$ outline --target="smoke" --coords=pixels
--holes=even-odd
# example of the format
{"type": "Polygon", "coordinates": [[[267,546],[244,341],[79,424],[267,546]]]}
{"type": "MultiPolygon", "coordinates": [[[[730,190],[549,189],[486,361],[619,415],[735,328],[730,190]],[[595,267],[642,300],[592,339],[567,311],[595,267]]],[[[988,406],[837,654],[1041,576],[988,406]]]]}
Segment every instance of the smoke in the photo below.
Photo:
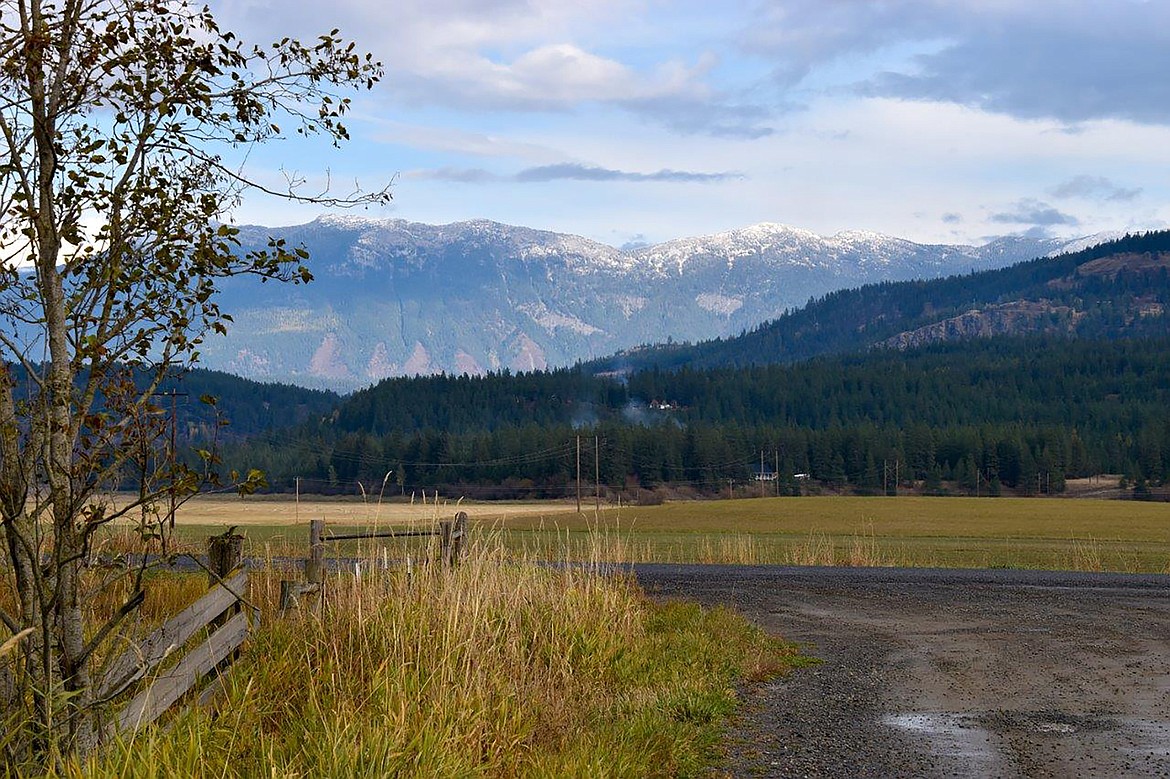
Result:
{"type": "Polygon", "coordinates": [[[630,400],[621,410],[622,418],[628,423],[645,427],[664,425],[672,425],[679,429],[683,429],[684,425],[674,416],[675,407],[666,405],[658,406],[648,404],[635,400],[630,400]]]}
{"type": "Polygon", "coordinates": [[[641,426],[651,426],[656,420],[654,416],[646,405],[634,400],[630,400],[622,409],[621,413],[624,420],[629,423],[641,426]]]}
{"type": "Polygon", "coordinates": [[[585,402],[579,404],[575,407],[570,420],[570,423],[575,430],[595,427],[599,421],[599,417],[592,403],[585,402]]]}

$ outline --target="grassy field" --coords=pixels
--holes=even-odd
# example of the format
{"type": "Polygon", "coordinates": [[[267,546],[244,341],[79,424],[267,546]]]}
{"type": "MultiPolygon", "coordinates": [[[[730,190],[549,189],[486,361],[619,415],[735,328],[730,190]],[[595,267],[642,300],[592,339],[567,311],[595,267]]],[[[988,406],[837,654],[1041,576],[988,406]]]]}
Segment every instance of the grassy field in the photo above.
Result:
{"type": "MultiPolygon", "coordinates": [[[[262,626],[231,675],[213,713],[193,706],[163,725],[129,738],[85,765],[68,764],[61,774],[78,777],[380,777],[384,776],[535,777],[572,776],[623,777],[708,776],[726,718],[735,709],[739,684],[765,680],[807,661],[793,646],[768,635],[726,609],[707,610],[690,603],[650,604],[629,579],[580,566],[550,567],[517,560],[480,538],[459,568],[424,567],[407,576],[401,568],[329,575],[327,609],[275,616],[280,571],[254,570],[249,599],[263,610],[262,626]]],[[[204,576],[160,576],[175,601],[172,612],[196,595],[181,598],[184,582],[201,591],[204,576]]]]}
{"type": "MultiPolygon", "coordinates": [[[[177,529],[191,546],[233,524],[248,535],[250,555],[304,554],[307,520],[322,516],[332,528],[428,526],[463,509],[472,516],[472,551],[455,571],[436,566],[369,565],[330,574],[328,610],[275,619],[273,606],[283,570],[260,567],[252,578],[251,600],[265,612],[263,626],[230,679],[216,717],[196,708],[123,743],[86,766],[65,766],[70,776],[418,775],[423,776],[708,776],[725,717],[734,710],[739,680],[762,679],[804,662],[790,645],[764,635],[736,615],[691,604],[650,604],[627,577],[601,576],[593,565],[546,567],[540,561],[680,561],[830,565],[932,565],[1170,572],[1170,505],[1082,499],[795,498],[679,503],[578,513],[565,503],[472,505],[440,501],[393,503],[220,498],[193,500],[177,516],[177,529]]],[[[374,560],[435,559],[435,540],[381,540],[328,546],[338,554],[363,553],[374,560]]],[[[143,615],[160,617],[178,608],[183,582],[201,590],[203,577],[166,574],[156,581],[143,615]]]]}
{"type": "Polygon", "coordinates": [[[330,524],[371,526],[378,525],[407,525],[433,522],[440,513],[444,518],[458,510],[467,512],[470,518],[477,521],[510,521],[526,517],[569,516],[574,515],[574,504],[565,502],[506,502],[476,503],[441,499],[437,501],[433,496],[422,496],[410,501],[379,501],[375,495],[368,500],[352,498],[303,498],[298,501],[288,495],[255,495],[242,498],[232,494],[199,495],[180,507],[176,515],[178,525],[199,526],[281,527],[323,518],[330,524]]]}
{"type": "MultiPolygon", "coordinates": [[[[1048,498],[936,498],[904,497],[816,497],[668,503],[660,506],[609,508],[577,514],[572,503],[469,504],[430,499],[427,503],[383,503],[346,500],[302,500],[298,509],[288,498],[200,498],[185,505],[177,518],[182,535],[194,542],[229,525],[240,525],[258,554],[297,554],[304,548],[308,518],[325,518],[329,526],[407,527],[428,525],[466,510],[477,533],[498,534],[507,547],[531,555],[569,554],[579,560],[598,554],[597,537],[604,539],[605,554],[617,562],[701,562],[1028,568],[1170,572],[1170,504],[1107,500],[1048,498]]],[[[404,546],[387,550],[386,554],[411,553],[404,546]]],[[[337,551],[352,554],[352,546],[337,551]]]]}

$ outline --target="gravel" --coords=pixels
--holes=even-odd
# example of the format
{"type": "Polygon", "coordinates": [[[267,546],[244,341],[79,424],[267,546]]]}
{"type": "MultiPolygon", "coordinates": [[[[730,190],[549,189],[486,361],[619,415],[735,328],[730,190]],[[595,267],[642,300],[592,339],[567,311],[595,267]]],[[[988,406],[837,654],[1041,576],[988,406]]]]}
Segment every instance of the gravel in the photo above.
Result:
{"type": "Polygon", "coordinates": [[[771,632],[797,642],[823,662],[744,692],[745,706],[730,731],[722,774],[751,777],[1170,777],[1170,576],[1058,572],[641,565],[633,571],[651,596],[730,605],[771,632]]]}

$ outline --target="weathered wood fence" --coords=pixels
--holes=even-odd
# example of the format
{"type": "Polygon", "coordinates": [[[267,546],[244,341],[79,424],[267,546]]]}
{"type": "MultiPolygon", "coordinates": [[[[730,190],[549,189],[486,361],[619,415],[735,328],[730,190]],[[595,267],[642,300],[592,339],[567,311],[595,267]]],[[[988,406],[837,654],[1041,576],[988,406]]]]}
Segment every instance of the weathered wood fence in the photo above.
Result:
{"type": "MultiPolygon", "coordinates": [[[[242,565],[242,536],[230,533],[208,539],[208,562],[209,592],[141,640],[134,641],[109,664],[98,695],[108,701],[140,688],[114,717],[110,727],[111,735],[129,733],[151,724],[196,687],[204,686],[204,697],[216,689],[214,680],[234,661],[244,640],[259,623],[259,613],[247,603],[248,572],[242,565]],[[201,643],[185,652],[177,662],[163,670],[164,663],[206,629],[211,631],[201,643]]],[[[435,528],[325,534],[325,520],[311,520],[309,531],[309,551],[304,563],[304,581],[281,581],[280,608],[282,614],[292,607],[300,596],[314,594],[324,599],[325,542],[383,538],[439,537],[439,562],[446,567],[457,565],[465,549],[468,532],[468,514],[459,512],[452,521],[440,521],[435,528]]]]}
{"type": "Polygon", "coordinates": [[[109,699],[122,695],[135,686],[142,687],[116,715],[110,726],[114,733],[132,732],[153,722],[182,697],[205,681],[213,680],[236,658],[240,645],[258,624],[259,614],[246,604],[248,573],[241,565],[242,535],[227,534],[209,539],[208,546],[210,589],[205,595],[141,640],[135,641],[110,663],[99,691],[100,698],[109,699]],[[179,652],[206,627],[213,632],[167,669],[159,670],[165,660],[179,652]]]}
{"type": "Polygon", "coordinates": [[[321,600],[324,596],[324,555],[326,542],[387,538],[440,537],[439,562],[448,567],[457,565],[463,554],[468,534],[468,515],[462,511],[457,513],[452,521],[440,521],[435,528],[419,529],[391,529],[325,534],[325,520],[311,520],[309,528],[309,553],[304,562],[304,581],[283,580],[281,584],[280,609],[282,614],[296,605],[299,597],[315,594],[321,600]]]}

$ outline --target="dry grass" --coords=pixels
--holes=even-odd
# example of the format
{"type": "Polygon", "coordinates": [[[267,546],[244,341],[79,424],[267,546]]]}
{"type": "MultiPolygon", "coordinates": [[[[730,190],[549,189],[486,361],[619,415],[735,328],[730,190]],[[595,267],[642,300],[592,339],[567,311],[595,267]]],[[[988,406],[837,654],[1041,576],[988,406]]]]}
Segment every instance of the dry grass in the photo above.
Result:
{"type": "MultiPolygon", "coordinates": [[[[467,510],[476,533],[499,532],[505,545],[523,558],[590,560],[600,545],[614,562],[690,562],[750,564],[896,565],[901,566],[1059,568],[1160,572],[1170,569],[1170,504],[1104,500],[843,497],[773,498],[677,503],[573,513],[565,503],[493,504],[470,505],[431,498],[413,505],[328,500],[319,504],[331,527],[420,527],[451,517],[456,510],[467,510]]],[[[220,498],[192,501],[177,530],[192,551],[200,549],[206,536],[238,523],[249,540],[250,556],[303,556],[307,535],[306,511],[299,525],[287,520],[296,511],[290,500],[220,498]],[[261,520],[280,517],[286,519],[266,525],[261,520]]],[[[335,548],[340,555],[368,554],[371,549],[342,544],[335,548]]],[[[417,554],[402,546],[401,554],[417,554]]]]}
{"type": "MultiPolygon", "coordinates": [[[[453,571],[434,564],[384,565],[402,555],[406,547],[376,551],[357,568],[327,576],[325,609],[304,608],[282,620],[274,615],[282,571],[269,568],[253,572],[250,599],[265,611],[263,626],[230,676],[216,714],[194,709],[120,744],[95,762],[68,770],[74,776],[164,777],[463,776],[705,776],[725,717],[734,709],[736,680],[766,678],[800,661],[792,647],[767,636],[727,610],[704,610],[694,604],[655,605],[645,600],[632,581],[594,566],[533,564],[502,544],[500,535],[480,534],[465,562],[453,571]]],[[[188,589],[203,577],[185,575],[150,582],[159,592],[151,612],[177,611],[195,596],[188,589]]],[[[599,536],[593,559],[612,556],[599,536]]],[[[435,550],[413,547],[427,558],[435,550]]]]}
{"type": "Polygon", "coordinates": [[[303,497],[299,502],[287,495],[254,495],[241,498],[233,494],[198,495],[187,502],[176,513],[176,524],[210,527],[221,526],[289,526],[324,518],[329,524],[346,525],[409,525],[430,522],[438,509],[448,514],[458,510],[467,512],[470,518],[479,521],[512,521],[528,517],[565,518],[574,515],[574,504],[561,501],[476,503],[421,493],[414,496],[389,500],[374,493],[364,498],[351,497],[339,498],[303,497]]]}
{"type": "MultiPolygon", "coordinates": [[[[937,537],[1048,539],[1107,538],[1130,541],[1170,542],[1170,504],[1129,501],[1076,500],[1057,498],[1019,498],[847,497],[830,496],[794,498],[758,498],[729,501],[675,502],[657,506],[627,507],[602,511],[603,524],[619,524],[638,532],[686,532],[776,534],[800,536],[817,531],[832,536],[854,535],[862,528],[878,537],[924,538],[937,537]]],[[[584,516],[527,516],[508,519],[507,528],[532,530],[552,521],[567,529],[585,529],[596,521],[591,510],[584,516]]]]}
{"type": "MultiPolygon", "coordinates": [[[[1152,572],[1170,572],[1170,504],[1117,501],[1053,499],[985,499],[905,497],[824,497],[816,498],[776,498],[680,503],[605,511],[599,517],[585,516],[555,520],[561,534],[569,536],[596,527],[614,529],[623,534],[626,561],[715,562],[739,564],[870,565],[920,567],[995,567],[1152,572]]],[[[526,516],[502,524],[518,537],[545,535],[550,521],[526,516]]]]}

